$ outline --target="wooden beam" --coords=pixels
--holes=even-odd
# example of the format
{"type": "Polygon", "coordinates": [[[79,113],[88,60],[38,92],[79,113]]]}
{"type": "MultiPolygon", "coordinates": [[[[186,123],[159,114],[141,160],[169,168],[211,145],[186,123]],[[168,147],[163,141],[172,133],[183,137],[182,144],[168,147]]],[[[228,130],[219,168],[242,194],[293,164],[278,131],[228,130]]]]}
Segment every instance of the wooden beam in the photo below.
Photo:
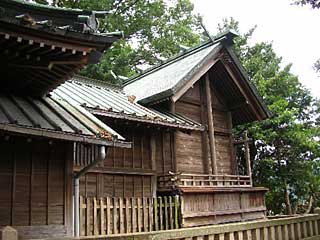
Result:
{"type": "MultiPolygon", "coordinates": [[[[156,171],[156,141],[155,136],[152,132],[151,134],[150,141],[151,159],[151,167],[152,171],[156,171]]],[[[156,197],[157,187],[157,175],[156,177],[155,175],[151,177],[151,193],[153,197],[156,197]]]]}
{"type": "Polygon", "coordinates": [[[210,82],[209,73],[206,73],[205,78],[206,97],[207,103],[208,124],[209,132],[209,141],[211,157],[211,162],[212,172],[215,176],[218,172],[217,170],[216,153],[215,143],[214,128],[213,117],[212,104],[211,91],[210,86],[210,82]]]}
{"type": "Polygon", "coordinates": [[[250,148],[249,144],[248,131],[245,131],[244,133],[245,149],[245,156],[247,168],[247,174],[250,178],[250,184],[252,184],[252,173],[251,169],[250,154],[250,148]]]}
{"type": "MultiPolygon", "coordinates": [[[[252,104],[249,99],[250,99],[249,97],[237,80],[237,79],[233,73],[230,67],[226,64],[224,64],[225,68],[227,71],[229,75],[237,87],[238,89],[244,97],[248,103],[248,104],[253,112],[257,116],[258,120],[262,120],[262,118],[261,116],[252,104]]],[[[259,104],[254,104],[257,106],[259,106],[259,104]]],[[[254,102],[256,103],[256,101],[254,102]]]]}
{"type": "MultiPolygon", "coordinates": [[[[170,143],[171,153],[172,167],[174,172],[177,172],[178,170],[178,166],[176,158],[176,146],[177,138],[176,133],[174,130],[170,135],[170,143]]],[[[176,107],[175,102],[171,101],[170,110],[171,113],[176,113],[176,107]]]]}
{"type": "MultiPolygon", "coordinates": [[[[202,132],[201,131],[202,143],[202,147],[203,165],[204,173],[209,174],[210,172],[210,166],[208,152],[208,136],[207,138],[208,130],[206,126],[206,130],[202,132]]],[[[207,118],[205,110],[206,99],[205,98],[205,88],[204,83],[202,80],[200,83],[200,94],[201,120],[201,124],[205,126],[207,125],[207,118]]]]}
{"type": "MultiPolygon", "coordinates": [[[[234,139],[232,134],[230,134],[229,137],[229,142],[231,158],[231,174],[233,174],[238,175],[238,171],[237,164],[235,148],[234,139]]],[[[227,114],[228,127],[231,131],[233,127],[232,122],[232,115],[230,111],[227,114]]]]}

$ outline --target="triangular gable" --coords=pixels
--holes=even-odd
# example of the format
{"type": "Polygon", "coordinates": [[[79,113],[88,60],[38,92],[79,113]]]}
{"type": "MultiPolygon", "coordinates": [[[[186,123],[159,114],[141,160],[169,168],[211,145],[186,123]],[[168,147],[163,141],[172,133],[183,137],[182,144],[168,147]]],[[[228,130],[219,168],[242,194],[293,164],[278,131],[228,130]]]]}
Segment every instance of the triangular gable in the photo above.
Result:
{"type": "Polygon", "coordinates": [[[125,92],[137,96],[140,103],[148,105],[156,104],[158,102],[169,99],[174,103],[208,72],[214,71],[217,65],[225,76],[225,79],[220,78],[221,83],[229,79],[230,90],[234,92],[234,96],[243,99],[241,103],[247,106],[234,106],[238,103],[235,97],[235,104],[230,105],[236,113],[240,109],[246,112],[236,124],[265,119],[271,115],[263,102],[261,97],[256,89],[250,82],[244,70],[232,50],[230,45],[223,42],[219,42],[205,45],[177,58],[134,79],[128,82],[124,87],[125,92]]]}

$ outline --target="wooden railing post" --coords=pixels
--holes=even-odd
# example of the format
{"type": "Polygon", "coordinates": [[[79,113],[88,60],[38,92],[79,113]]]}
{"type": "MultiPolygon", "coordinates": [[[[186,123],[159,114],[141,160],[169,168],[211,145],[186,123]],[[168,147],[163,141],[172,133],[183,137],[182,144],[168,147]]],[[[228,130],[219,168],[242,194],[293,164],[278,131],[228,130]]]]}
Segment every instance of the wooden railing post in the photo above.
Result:
{"type": "Polygon", "coordinates": [[[0,240],[18,240],[18,234],[17,230],[12,227],[8,226],[1,228],[0,231],[0,240]]]}
{"type": "Polygon", "coordinates": [[[250,148],[248,135],[248,131],[245,131],[244,134],[245,153],[246,164],[247,168],[247,174],[250,178],[250,185],[252,185],[252,174],[251,169],[250,152],[250,148]]]}

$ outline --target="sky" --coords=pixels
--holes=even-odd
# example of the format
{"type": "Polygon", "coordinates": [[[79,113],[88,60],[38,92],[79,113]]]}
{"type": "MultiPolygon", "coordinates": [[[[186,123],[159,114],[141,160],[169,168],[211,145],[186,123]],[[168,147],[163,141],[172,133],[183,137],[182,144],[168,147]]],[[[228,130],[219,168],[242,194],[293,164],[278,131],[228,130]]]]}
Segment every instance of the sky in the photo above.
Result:
{"type": "Polygon", "coordinates": [[[257,24],[257,28],[253,35],[252,43],[264,41],[272,42],[277,55],[283,57],[283,66],[292,63],[292,73],[299,76],[300,82],[310,90],[314,96],[320,99],[320,73],[316,73],[312,66],[320,57],[320,9],[314,10],[307,6],[302,7],[300,6],[291,5],[292,0],[191,0],[194,4],[195,12],[202,15],[206,27],[211,34],[216,34],[217,25],[222,22],[222,19],[232,17],[239,22],[240,32],[244,33],[257,24]]]}

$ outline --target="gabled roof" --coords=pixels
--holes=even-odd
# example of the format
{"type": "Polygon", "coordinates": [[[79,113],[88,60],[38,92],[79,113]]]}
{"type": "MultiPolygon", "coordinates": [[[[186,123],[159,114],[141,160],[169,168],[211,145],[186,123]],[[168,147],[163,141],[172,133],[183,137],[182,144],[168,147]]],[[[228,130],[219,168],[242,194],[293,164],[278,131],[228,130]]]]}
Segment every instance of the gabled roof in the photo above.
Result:
{"type": "Polygon", "coordinates": [[[92,63],[97,63],[105,50],[109,48],[113,42],[120,38],[119,34],[100,33],[98,30],[98,23],[97,16],[106,15],[98,12],[81,10],[74,10],[59,8],[49,7],[17,0],[0,0],[0,46],[1,56],[0,63],[1,65],[0,74],[4,79],[1,83],[2,90],[12,93],[22,95],[43,96],[78,72],[86,65],[92,63]]]}
{"type": "Polygon", "coordinates": [[[225,92],[227,84],[230,88],[228,91],[231,95],[224,95],[230,99],[230,96],[234,96],[235,103],[229,107],[233,108],[239,104],[243,105],[232,111],[232,113],[235,118],[235,125],[257,120],[261,120],[271,116],[270,112],[256,89],[250,81],[246,73],[232,49],[233,39],[235,34],[231,32],[227,32],[215,40],[211,41],[184,53],[129,80],[124,85],[124,93],[136,96],[139,103],[150,106],[169,99],[175,102],[195,83],[206,73],[210,73],[210,78],[213,85],[220,85],[220,89],[215,90],[225,92]],[[240,104],[236,100],[241,100],[240,104]],[[245,111],[244,115],[240,112],[245,111]]]}
{"type": "Polygon", "coordinates": [[[201,46],[191,50],[161,65],[146,71],[146,72],[126,82],[123,89],[126,94],[135,95],[140,103],[144,104],[148,104],[170,97],[192,78],[192,77],[207,60],[214,58],[222,47],[222,44],[209,42],[201,46]]]}
{"type": "Polygon", "coordinates": [[[59,97],[60,98],[71,103],[80,105],[91,113],[97,116],[102,116],[129,121],[138,122],[158,126],[183,129],[186,130],[204,130],[204,126],[178,114],[172,114],[165,111],[160,111],[153,109],[144,107],[136,102],[129,100],[130,96],[126,96],[121,89],[106,83],[95,80],[77,76],[71,80],[66,82],[51,92],[53,98],[59,97]]]}
{"type": "Polygon", "coordinates": [[[57,139],[71,141],[110,146],[129,147],[129,143],[124,142],[124,138],[94,116],[89,112],[80,106],[73,105],[66,101],[58,98],[48,97],[39,98],[23,97],[0,93],[0,131],[5,132],[57,139]]]}

